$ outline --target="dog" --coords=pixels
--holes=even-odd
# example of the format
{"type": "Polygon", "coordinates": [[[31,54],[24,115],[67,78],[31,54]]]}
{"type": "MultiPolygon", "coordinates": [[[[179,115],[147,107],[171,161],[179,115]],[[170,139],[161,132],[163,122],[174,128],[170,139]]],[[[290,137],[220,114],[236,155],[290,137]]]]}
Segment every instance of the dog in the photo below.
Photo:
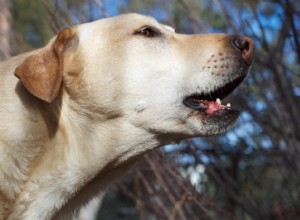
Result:
{"type": "Polygon", "coordinates": [[[253,40],[247,37],[221,34],[186,35],[175,33],[174,28],[158,23],[154,18],[136,14],[126,14],[68,28],[62,30],[44,47],[12,58],[1,63],[0,70],[0,220],[67,219],[92,198],[103,191],[108,185],[128,170],[139,159],[146,153],[158,147],[190,137],[203,137],[220,134],[231,128],[240,113],[228,104],[224,105],[220,102],[239,85],[246,76],[252,61],[254,47],[253,40]]]}

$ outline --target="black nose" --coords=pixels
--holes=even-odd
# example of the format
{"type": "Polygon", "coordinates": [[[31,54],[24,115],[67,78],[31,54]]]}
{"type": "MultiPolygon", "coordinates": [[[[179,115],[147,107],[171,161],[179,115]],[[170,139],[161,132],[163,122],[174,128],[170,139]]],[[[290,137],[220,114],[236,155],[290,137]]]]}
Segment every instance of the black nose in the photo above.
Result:
{"type": "Polygon", "coordinates": [[[236,48],[242,52],[242,56],[246,63],[249,65],[252,63],[252,59],[254,50],[254,43],[252,39],[248,37],[238,36],[233,39],[232,42],[235,48],[236,48]]]}

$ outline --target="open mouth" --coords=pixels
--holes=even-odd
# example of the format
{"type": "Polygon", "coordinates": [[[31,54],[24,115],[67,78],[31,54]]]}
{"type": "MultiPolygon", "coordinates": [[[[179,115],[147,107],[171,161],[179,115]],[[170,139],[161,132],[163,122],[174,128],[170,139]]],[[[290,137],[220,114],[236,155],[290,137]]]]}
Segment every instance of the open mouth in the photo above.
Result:
{"type": "Polygon", "coordinates": [[[220,100],[226,97],[242,82],[245,77],[241,76],[219,88],[209,93],[198,94],[194,94],[185,98],[183,102],[187,107],[194,109],[194,110],[203,112],[208,115],[211,115],[217,113],[221,111],[231,111],[232,109],[230,103],[223,105],[220,100]]]}

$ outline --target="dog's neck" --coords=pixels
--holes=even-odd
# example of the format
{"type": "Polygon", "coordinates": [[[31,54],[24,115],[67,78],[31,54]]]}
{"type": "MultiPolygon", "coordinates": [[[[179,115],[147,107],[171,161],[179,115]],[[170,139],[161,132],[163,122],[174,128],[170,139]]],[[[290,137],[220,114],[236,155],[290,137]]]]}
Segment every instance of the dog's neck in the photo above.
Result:
{"type": "MultiPolygon", "coordinates": [[[[101,116],[97,122],[94,117],[83,117],[84,113],[70,108],[70,104],[62,106],[60,119],[65,121],[60,123],[56,134],[50,142],[55,141],[61,144],[49,144],[48,147],[57,146],[56,155],[63,158],[59,162],[65,162],[65,164],[52,164],[53,177],[58,185],[69,184],[68,188],[74,190],[67,196],[65,195],[60,198],[62,203],[67,202],[63,210],[68,209],[73,210],[81,206],[77,201],[86,202],[97,192],[101,191],[109,184],[126,172],[135,162],[138,158],[148,151],[162,144],[151,134],[129,123],[122,117],[113,117],[109,120],[105,119],[105,123],[101,120],[101,116]],[[74,189],[78,192],[75,196],[74,189]],[[136,138],[137,135],[144,138],[136,138]],[[63,199],[69,199],[69,201],[63,201],[63,199]],[[68,176],[64,175],[68,172],[68,176]]],[[[39,178],[44,175],[45,177],[45,171],[42,167],[51,165],[53,155],[53,148],[51,154],[44,153],[43,164],[39,165],[41,172],[37,173],[35,178],[39,178]]],[[[67,103],[70,101],[65,99],[63,103],[67,103]]]]}
{"type": "MultiPolygon", "coordinates": [[[[9,172],[9,167],[7,167],[7,171],[1,171],[0,175],[5,176],[2,182],[9,182],[13,179],[15,183],[6,186],[5,192],[11,192],[6,201],[24,200],[23,191],[30,194],[32,190],[31,198],[35,198],[49,194],[57,194],[57,200],[53,201],[53,205],[48,203],[46,209],[49,209],[49,213],[56,213],[52,210],[58,210],[71,199],[86,194],[86,189],[85,185],[89,183],[89,193],[101,190],[107,185],[130,168],[137,158],[152,149],[161,145],[155,135],[148,132],[127,122],[123,117],[112,117],[104,123],[101,117],[96,117],[88,116],[86,112],[79,111],[75,104],[71,102],[70,98],[62,91],[59,98],[50,104],[45,103],[28,94],[24,87],[17,81],[16,92],[21,100],[14,104],[19,105],[22,112],[22,123],[11,127],[11,132],[24,132],[23,139],[17,140],[12,136],[11,140],[5,140],[9,145],[5,146],[13,152],[12,159],[6,161],[15,161],[15,164],[11,164],[6,166],[14,167],[14,173],[9,172]],[[33,190],[36,186],[40,188],[41,195],[35,195],[36,191],[33,190]],[[60,193],[57,189],[57,185],[65,186],[60,193]],[[49,183],[53,184],[53,189],[49,187],[49,183]],[[90,185],[92,185],[98,190],[92,189],[90,185]],[[80,192],[74,197],[75,191],[80,192]],[[26,111],[32,111],[28,115],[26,111]],[[105,143],[105,147],[99,147],[105,143]],[[31,103],[30,108],[26,107],[31,103]],[[97,184],[92,183],[95,180],[97,184]]],[[[18,113],[11,109],[12,113],[11,117],[17,117],[18,113]]],[[[33,205],[33,201],[25,201],[33,205]]],[[[73,210],[76,202],[71,205],[73,210]]],[[[5,145],[4,140],[1,144],[5,145]]],[[[86,202],[90,199],[87,197],[86,202]]]]}
{"type": "Polygon", "coordinates": [[[4,159],[0,161],[0,179],[2,183],[0,190],[0,213],[10,213],[10,209],[15,211],[10,218],[22,216],[22,204],[31,204],[25,209],[35,213],[39,212],[32,207],[40,207],[44,204],[45,215],[49,216],[62,209],[64,203],[64,209],[73,210],[80,206],[77,199],[79,196],[82,203],[87,202],[96,192],[104,189],[107,185],[126,172],[135,162],[141,156],[148,151],[163,144],[156,135],[130,123],[122,113],[112,111],[109,115],[106,109],[102,114],[101,110],[93,108],[84,108],[85,103],[75,99],[66,91],[62,89],[56,99],[51,103],[44,102],[31,95],[14,75],[15,67],[31,54],[26,54],[19,57],[15,57],[8,63],[1,63],[8,72],[0,74],[0,79],[5,86],[1,88],[3,96],[1,96],[0,109],[5,109],[9,114],[0,114],[1,128],[6,131],[0,134],[9,134],[0,138],[0,154],[4,159]],[[48,201],[49,196],[56,199],[48,201]]]}

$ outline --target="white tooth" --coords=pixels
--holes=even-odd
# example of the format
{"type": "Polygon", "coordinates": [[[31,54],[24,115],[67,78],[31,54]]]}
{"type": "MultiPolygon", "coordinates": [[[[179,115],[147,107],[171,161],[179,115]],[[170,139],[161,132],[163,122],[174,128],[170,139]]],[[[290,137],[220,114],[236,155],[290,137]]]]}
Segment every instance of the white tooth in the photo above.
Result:
{"type": "Polygon", "coordinates": [[[218,104],[221,105],[221,101],[218,97],[216,100],[217,105],[218,104]]]}
{"type": "Polygon", "coordinates": [[[231,107],[231,104],[229,103],[227,103],[226,107],[231,107]]]}

